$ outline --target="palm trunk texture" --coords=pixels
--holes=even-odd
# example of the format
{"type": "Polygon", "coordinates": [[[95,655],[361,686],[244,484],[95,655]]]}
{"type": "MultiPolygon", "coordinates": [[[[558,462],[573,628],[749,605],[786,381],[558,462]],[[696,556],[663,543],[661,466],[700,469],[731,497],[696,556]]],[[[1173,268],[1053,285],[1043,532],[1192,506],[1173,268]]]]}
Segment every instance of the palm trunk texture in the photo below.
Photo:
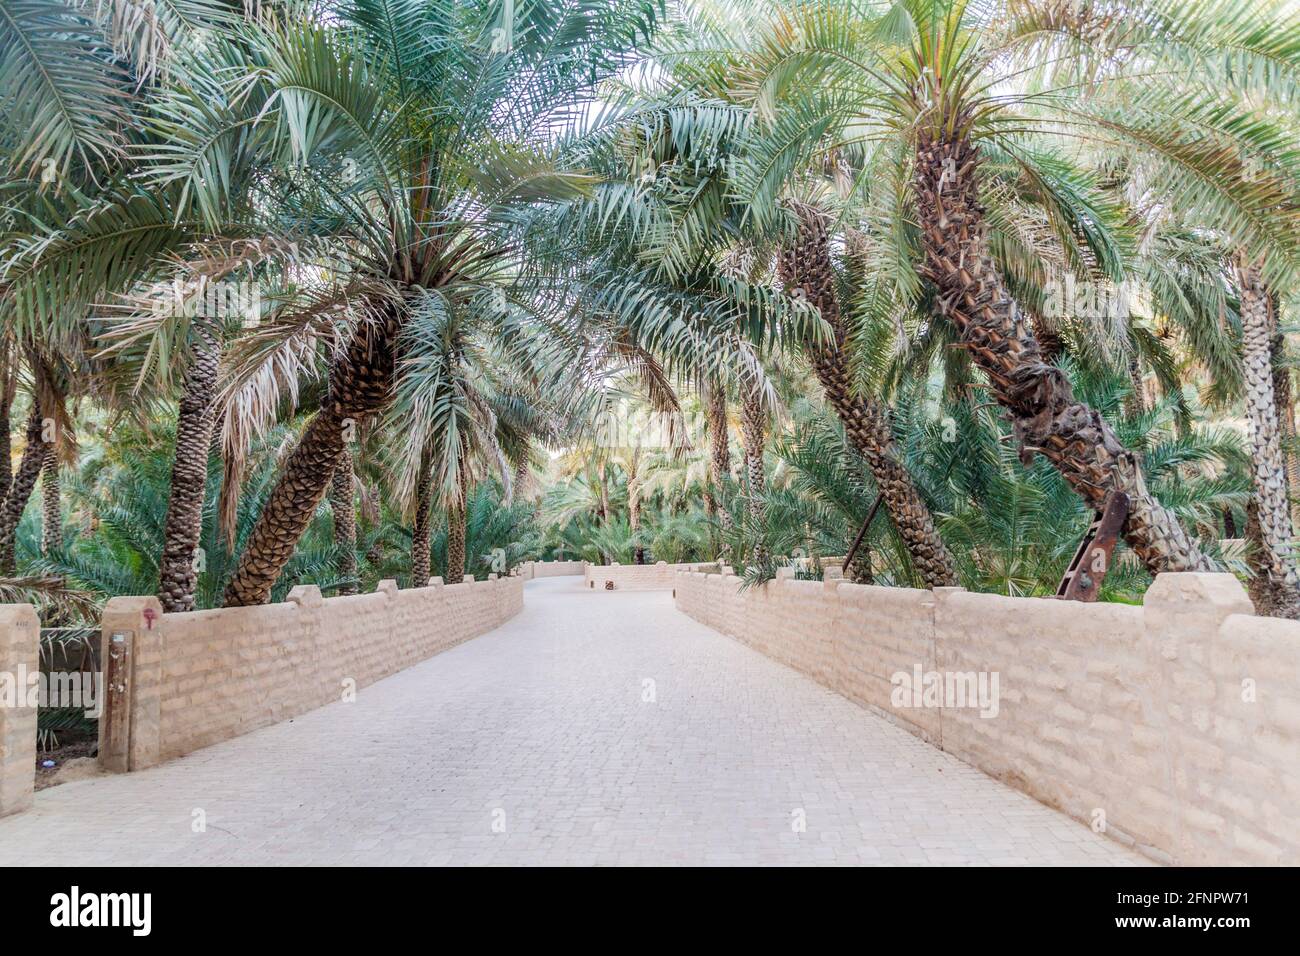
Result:
{"type": "MultiPolygon", "coordinates": [[[[725,390],[720,382],[710,382],[707,388],[706,403],[706,415],[710,446],[709,479],[706,485],[706,506],[711,517],[715,516],[724,538],[731,532],[732,518],[726,494],[731,469],[726,398],[725,390]]],[[[725,540],[717,550],[717,556],[724,559],[727,546],[725,540]]]]}
{"type": "Polygon", "coordinates": [[[422,456],[417,476],[415,510],[411,551],[411,587],[426,587],[431,574],[431,505],[433,477],[429,456],[426,451],[422,456]]]}
{"type": "Polygon", "coordinates": [[[757,385],[746,388],[742,401],[742,438],[745,448],[745,464],[749,486],[748,509],[756,540],[754,555],[754,563],[762,565],[768,554],[760,541],[764,528],[764,499],[765,485],[764,462],[766,415],[757,385]]]}
{"type": "Polygon", "coordinates": [[[63,548],[63,536],[59,464],[57,446],[52,445],[48,448],[41,474],[42,510],[42,555],[50,556],[63,548]]]}
{"type": "Polygon", "coordinates": [[[992,395],[1009,413],[1026,461],[1036,452],[1045,456],[1091,509],[1101,508],[1109,492],[1125,491],[1131,503],[1123,536],[1151,572],[1218,570],[1173,512],[1163,506],[1147,491],[1136,455],[1121,444],[1109,424],[1091,407],[1075,399],[1065,374],[1044,362],[1040,348],[1009,294],[987,248],[984,209],[978,201],[978,151],[972,139],[960,132],[968,122],[921,129],[916,153],[915,186],[924,250],[923,276],[936,287],[939,312],[955,324],[963,345],[986,375],[992,395]],[[960,130],[950,136],[944,128],[960,130]]]}
{"type": "Polygon", "coordinates": [[[333,540],[339,555],[337,569],[341,582],[338,588],[338,595],[350,595],[358,593],[356,542],[356,513],[353,494],[354,484],[352,456],[345,446],[331,479],[329,494],[333,526],[333,540]]]}
{"type": "Polygon", "coordinates": [[[42,439],[43,421],[39,409],[34,407],[27,422],[24,451],[17,471],[14,475],[0,511],[0,576],[13,576],[16,570],[15,543],[17,525],[40,476],[48,450],[42,439]]]}
{"type": "Polygon", "coordinates": [[[357,426],[366,418],[384,407],[390,399],[398,328],[398,317],[394,315],[360,326],[331,370],[329,393],[318,414],[312,419],[289,459],[258,520],[224,596],[225,606],[246,606],[266,603],[276,582],[324,496],[344,449],[344,428],[357,426]]]}
{"type": "Polygon", "coordinates": [[[1257,577],[1262,577],[1256,602],[1258,613],[1292,619],[1300,617],[1300,594],[1294,559],[1291,553],[1293,538],[1287,476],[1281,446],[1272,363],[1273,324],[1269,296],[1257,270],[1252,265],[1239,264],[1237,269],[1242,321],[1247,424],[1251,447],[1252,479],[1256,509],[1257,540],[1251,543],[1258,549],[1257,577]]]}
{"type": "Polygon", "coordinates": [[[954,560],[937,532],[930,510],[911,477],[898,458],[887,411],[874,402],[854,394],[845,353],[847,333],[837,297],[825,214],[809,205],[798,206],[799,223],[798,240],[781,251],[780,267],[783,284],[802,289],[808,302],[816,306],[834,333],[829,343],[810,343],[808,351],[828,401],[844,425],[850,443],[866,462],[884,500],[884,504],[906,546],[914,564],[928,587],[954,586],[959,583],[954,560]]]}
{"type": "Polygon", "coordinates": [[[216,392],[220,350],[216,330],[208,322],[197,322],[194,327],[195,339],[192,363],[186,374],[178,411],[176,440],[164,534],[164,546],[160,566],[159,599],[165,613],[193,611],[198,580],[198,553],[207,483],[207,466],[212,447],[214,416],[213,404],[216,392]]]}

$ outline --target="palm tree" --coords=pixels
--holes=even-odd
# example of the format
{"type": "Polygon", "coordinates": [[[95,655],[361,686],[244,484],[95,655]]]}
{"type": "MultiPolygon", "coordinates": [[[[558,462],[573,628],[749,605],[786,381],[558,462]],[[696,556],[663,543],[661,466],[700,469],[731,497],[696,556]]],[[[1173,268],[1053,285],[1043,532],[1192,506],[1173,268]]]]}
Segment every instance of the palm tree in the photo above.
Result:
{"type": "Polygon", "coordinates": [[[357,560],[356,556],[357,542],[356,513],[354,502],[354,491],[355,481],[352,456],[349,450],[345,447],[331,479],[329,494],[333,527],[334,544],[339,553],[338,568],[340,579],[339,593],[344,595],[357,593],[357,560]]]}
{"type": "Polygon", "coordinates": [[[195,322],[194,327],[195,342],[191,362],[182,387],[177,419],[177,428],[158,592],[164,611],[169,613],[193,610],[197,578],[197,552],[201,530],[208,461],[214,421],[214,403],[220,350],[216,331],[207,322],[195,322]]]}
{"type": "Polygon", "coordinates": [[[12,576],[16,570],[15,537],[19,520],[37,482],[47,454],[46,448],[42,438],[43,420],[38,404],[34,402],[26,424],[24,451],[18,468],[11,481],[8,493],[0,510],[0,576],[12,576]]]}
{"type": "MultiPolygon", "coordinates": [[[[588,181],[557,166],[525,131],[537,129],[565,97],[574,95],[594,77],[621,68],[627,42],[653,25],[654,11],[639,4],[573,3],[528,7],[503,28],[513,32],[513,42],[503,49],[485,41],[487,5],[379,2],[349,7],[338,15],[346,30],[317,23],[262,34],[259,46],[281,68],[270,71],[264,95],[248,98],[253,125],[288,132],[291,105],[300,102],[319,113],[313,128],[266,141],[294,145],[283,158],[318,164],[350,155],[366,158],[361,184],[330,206],[352,235],[370,244],[365,256],[355,263],[353,322],[329,372],[329,394],[288,463],[226,595],[228,605],[262,603],[321,497],[342,451],[342,429],[384,409],[394,387],[395,351],[414,296],[436,294],[456,306],[464,305],[509,263],[508,209],[513,205],[575,198],[588,181]]],[[[197,175],[209,157],[196,150],[169,174],[215,193],[216,184],[197,175]]],[[[443,475],[459,475],[456,461],[442,464],[443,475]]]]}
{"type": "MultiPolygon", "coordinates": [[[[744,463],[747,485],[747,497],[746,502],[750,522],[755,529],[762,528],[764,524],[765,467],[764,462],[768,414],[761,391],[753,386],[742,386],[745,390],[741,400],[741,432],[744,451],[744,463]]],[[[761,544],[754,550],[753,559],[756,564],[764,564],[767,556],[761,544]]]]}
{"type": "Polygon", "coordinates": [[[544,323],[533,322],[523,303],[513,303],[503,289],[457,305],[431,295],[412,307],[400,339],[401,359],[394,399],[381,427],[387,441],[393,487],[398,499],[407,502],[414,518],[411,554],[412,581],[418,585],[429,578],[431,509],[436,506],[447,514],[448,563],[443,572],[446,583],[459,583],[465,573],[467,508],[475,475],[496,471],[509,499],[512,480],[520,463],[527,461],[533,436],[548,434],[552,428],[545,387],[564,379],[565,373],[551,366],[549,357],[563,348],[544,323]]]}
{"type": "MultiPolygon", "coordinates": [[[[1131,503],[1124,536],[1151,570],[1206,570],[1216,565],[1172,513],[1148,492],[1135,455],[1118,441],[1112,425],[1074,395],[1061,373],[1046,363],[1026,313],[1019,307],[992,255],[980,171],[992,155],[1010,156],[1044,207],[1066,212],[1049,193],[1055,179],[1031,135],[1054,145],[1062,134],[1082,134],[1106,148],[1140,155],[1170,201],[1232,231],[1253,250],[1266,251],[1274,268],[1293,253],[1295,215],[1277,176],[1244,183],[1238,156],[1280,142],[1265,120],[1246,123],[1212,93],[1187,93],[1188,65],[1221,74],[1224,61],[1271,64],[1264,72],[1290,82],[1294,51],[1276,49],[1270,37],[1284,35],[1287,24],[1275,24],[1278,32],[1244,27],[1237,6],[1143,4],[1129,18],[1108,7],[1065,14],[1054,5],[968,4],[962,0],[905,0],[861,15],[851,4],[818,3],[775,18],[751,70],[750,90],[761,105],[789,96],[789,112],[780,116],[783,162],[795,162],[835,129],[842,144],[904,143],[922,254],[918,272],[931,284],[935,314],[954,325],[966,350],[987,377],[990,395],[1011,414],[1026,457],[1045,456],[1090,506],[1100,508],[1111,491],[1125,491],[1131,503]],[[1035,69],[1048,75],[1041,88],[1027,81],[1035,69]],[[1157,63],[1165,76],[1150,79],[1157,63]]],[[[756,176],[758,194],[774,190],[777,178],[770,172],[756,176]]]]}
{"type": "MultiPolygon", "coordinates": [[[[226,0],[198,0],[143,9],[128,3],[79,4],[33,0],[9,6],[0,19],[0,74],[8,91],[5,140],[17,198],[7,230],[11,289],[0,300],[22,338],[63,343],[85,333],[84,318],[90,306],[112,294],[127,293],[176,268],[163,253],[181,253],[201,232],[190,216],[172,216],[164,191],[150,197],[134,184],[132,158],[151,149],[165,149],[166,131],[145,121],[151,108],[165,99],[165,91],[188,88],[211,62],[201,51],[203,31],[232,28],[245,12],[226,0]]],[[[169,531],[158,591],[166,611],[193,608],[194,571],[209,427],[207,422],[215,365],[209,354],[212,335],[201,331],[182,399],[169,531]]],[[[165,383],[177,353],[152,352],[153,374],[165,383]]],[[[48,473],[51,496],[57,483],[53,463],[48,473]]]]}
{"type": "Polygon", "coordinates": [[[11,358],[12,345],[8,336],[0,337],[0,506],[5,501],[13,477],[12,468],[11,415],[17,390],[17,369],[11,358]]]}
{"type": "MultiPolygon", "coordinates": [[[[579,0],[528,5],[503,23],[492,0],[455,4],[441,0],[366,0],[324,8],[302,3],[281,19],[268,11],[256,24],[195,6],[214,39],[187,48],[186,71],[154,90],[131,183],[16,246],[8,300],[35,323],[66,305],[138,283],[167,251],[270,238],[263,261],[285,272],[295,259],[319,273],[271,310],[259,332],[238,351],[231,379],[247,381],[251,364],[304,362],[303,340],[312,337],[329,356],[328,393],[290,460],[227,590],[229,604],[263,603],[323,496],[343,449],[342,432],[379,412],[391,398],[397,343],[413,294],[436,291],[461,304],[508,269],[513,251],[511,209],[579,197],[591,181],[560,166],[556,143],[566,109],[596,82],[624,67],[633,41],[653,30],[659,13],[651,4],[579,0]],[[297,234],[324,237],[329,252],[301,256],[293,241],[297,234]],[[59,271],[52,285],[49,263],[60,251],[81,259],[79,269],[59,271]],[[493,43],[504,30],[511,43],[493,43]]],[[[58,160],[123,156],[118,88],[128,80],[102,52],[98,25],[62,7],[48,17],[5,18],[15,42],[0,49],[0,66],[21,79],[25,116],[46,132],[46,145],[19,154],[32,163],[58,146],[58,160]],[[86,87],[86,106],[52,119],[39,98],[50,91],[21,73],[32,66],[21,54],[31,29],[75,38],[60,47],[61,67],[86,87]]]]}
{"type": "Polygon", "coordinates": [[[458,584],[462,582],[466,573],[468,508],[467,503],[470,491],[467,465],[462,457],[460,466],[456,470],[456,485],[446,503],[447,529],[446,562],[444,572],[445,583],[458,584]]]}
{"type": "Polygon", "coordinates": [[[414,515],[410,558],[412,587],[423,587],[430,579],[431,545],[430,537],[431,525],[431,501],[433,486],[432,463],[430,459],[430,452],[427,448],[421,455],[415,484],[414,503],[414,515]]]}
{"type": "MultiPolygon", "coordinates": [[[[710,451],[709,462],[709,479],[705,486],[705,504],[708,517],[719,524],[724,538],[730,530],[730,515],[727,491],[731,478],[731,471],[726,391],[722,383],[716,379],[705,384],[706,429],[708,433],[710,451]]],[[[722,557],[719,551],[715,556],[722,557]]]]}
{"type": "MultiPolygon", "coordinates": [[[[472,573],[480,580],[490,573],[506,574],[521,561],[542,557],[541,537],[534,525],[531,507],[520,501],[507,501],[505,490],[496,480],[485,480],[474,486],[468,493],[466,506],[465,535],[466,556],[463,573],[472,573]]],[[[447,527],[438,527],[432,535],[432,549],[434,566],[447,568],[447,527]]]]}
{"type": "Polygon", "coordinates": [[[1272,341],[1276,325],[1272,301],[1256,263],[1238,258],[1235,269],[1240,298],[1248,432],[1252,448],[1252,471],[1255,507],[1253,524],[1258,527],[1259,565],[1262,573],[1257,610],[1263,614],[1294,619],[1300,616],[1300,593],[1293,550],[1294,532],[1292,527],[1286,465],[1281,451],[1281,437],[1274,386],[1272,341]]]}
{"type": "Polygon", "coordinates": [[[786,288],[799,289],[831,327],[832,337],[828,343],[809,342],[806,349],[831,406],[839,416],[855,448],[871,466],[883,500],[928,587],[951,586],[956,583],[955,563],[934,526],[929,507],[900,461],[894,447],[887,411],[854,388],[845,356],[848,345],[848,332],[840,311],[830,251],[827,215],[806,203],[796,205],[797,238],[782,250],[779,269],[786,288]]]}
{"type": "MultiPolygon", "coordinates": [[[[810,321],[786,324],[785,335],[812,357],[822,383],[874,467],[880,469],[889,515],[903,528],[931,587],[954,581],[953,563],[937,534],[927,505],[898,464],[889,440],[887,416],[853,385],[848,372],[848,337],[840,315],[826,224],[811,206],[798,202],[793,238],[770,227],[778,201],[759,213],[736,202],[736,185],[730,172],[760,132],[738,100],[740,92],[729,79],[749,57],[746,49],[720,58],[711,51],[698,69],[672,45],[660,60],[668,87],[633,115],[643,143],[641,153],[631,160],[632,169],[655,169],[654,202],[659,208],[642,215],[643,257],[651,259],[669,279],[681,279],[709,258],[720,259],[722,272],[738,284],[742,296],[769,277],[772,243],[778,246],[778,275],[787,290],[813,306],[823,325],[810,321]]],[[[726,29],[698,41],[709,51],[737,42],[733,31],[726,29]]],[[[742,399],[742,411],[748,407],[751,425],[756,422],[754,405],[742,399]]],[[[761,497],[751,499],[751,507],[761,507],[761,497]]]]}
{"type": "MultiPolygon", "coordinates": [[[[18,539],[20,562],[27,576],[66,581],[66,586],[93,596],[98,603],[111,596],[148,594],[157,582],[166,531],[167,497],[172,468],[172,422],[141,428],[126,422],[115,427],[111,446],[96,450],[79,468],[65,468],[62,485],[70,510],[89,516],[95,532],[81,535],[56,554],[42,554],[32,521],[18,539]]],[[[247,537],[276,479],[276,448],[285,441],[287,429],[278,427],[258,443],[236,518],[235,545],[226,542],[214,505],[221,472],[213,461],[205,473],[207,488],[199,543],[204,559],[195,592],[195,608],[219,608],[224,586],[235,567],[238,545],[247,537]]],[[[303,544],[273,593],[278,600],[297,583],[318,583],[324,590],[335,587],[335,559],[328,522],[315,520],[303,544]]]]}
{"type": "MultiPolygon", "coordinates": [[[[1063,478],[1043,459],[1025,468],[1009,441],[1011,429],[991,407],[975,408],[960,400],[940,406],[956,436],[924,414],[924,396],[938,390],[925,369],[918,369],[895,418],[895,442],[907,467],[943,516],[938,529],[957,561],[960,585],[974,590],[1016,595],[1054,594],[1061,566],[1069,560],[1091,516],[1063,478]]],[[[808,553],[843,554],[859,529],[860,516],[878,495],[872,474],[834,414],[821,404],[800,401],[793,409],[794,426],[775,443],[778,479],[771,483],[767,501],[773,551],[787,556],[797,547],[808,553]]],[[[1178,435],[1176,401],[1162,397],[1135,418],[1126,412],[1127,374],[1119,368],[1097,377],[1067,361],[1066,370],[1078,391],[1112,420],[1123,439],[1141,451],[1146,480],[1187,524],[1201,528],[1213,523],[1222,508],[1239,508],[1249,495],[1248,457],[1238,435],[1227,429],[1204,428],[1185,436],[1178,435]]],[[[864,544],[874,559],[874,582],[915,587],[918,573],[896,529],[879,520],[870,527],[864,544]]],[[[1106,578],[1102,599],[1137,600],[1151,580],[1139,563],[1121,559],[1106,578]]]]}
{"type": "Polygon", "coordinates": [[[57,450],[52,448],[47,451],[40,478],[42,497],[42,553],[51,554],[63,548],[62,508],[59,472],[60,464],[57,450]]]}
{"type": "Polygon", "coordinates": [[[71,420],[65,408],[69,369],[65,363],[34,349],[29,349],[27,362],[31,375],[31,407],[25,431],[25,444],[18,471],[14,474],[0,509],[0,575],[12,575],[16,568],[15,538],[22,515],[42,475],[54,469],[55,479],[43,482],[45,525],[50,546],[57,547],[61,542],[60,509],[57,476],[58,460],[61,455],[71,458],[74,439],[71,420]]]}

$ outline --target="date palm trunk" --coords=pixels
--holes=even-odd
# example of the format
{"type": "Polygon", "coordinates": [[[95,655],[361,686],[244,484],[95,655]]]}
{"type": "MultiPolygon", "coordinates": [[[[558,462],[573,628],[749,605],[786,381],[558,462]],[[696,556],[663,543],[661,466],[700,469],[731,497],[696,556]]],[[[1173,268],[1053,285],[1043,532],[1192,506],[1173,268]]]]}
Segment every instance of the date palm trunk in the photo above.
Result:
{"type": "Polygon", "coordinates": [[[427,450],[422,454],[416,480],[412,544],[411,549],[411,587],[424,587],[428,585],[431,572],[431,506],[433,479],[430,456],[427,450]]]}
{"type": "Polygon", "coordinates": [[[17,471],[14,475],[0,511],[0,576],[13,576],[16,570],[15,541],[17,525],[36,485],[48,453],[47,445],[43,440],[43,419],[39,408],[34,404],[26,426],[24,451],[17,471]]]}
{"type": "Polygon", "coordinates": [[[12,461],[11,416],[17,381],[17,377],[9,359],[9,348],[7,344],[0,344],[0,506],[6,497],[13,478],[12,461]]]}
{"type": "Polygon", "coordinates": [[[758,383],[743,383],[742,412],[741,428],[748,488],[747,507],[756,542],[753,557],[755,564],[761,565],[766,561],[767,552],[761,540],[764,530],[764,496],[765,490],[764,455],[766,436],[767,418],[758,383]]]}
{"type": "Polygon", "coordinates": [[[466,449],[462,446],[457,468],[455,496],[447,505],[447,565],[444,583],[453,584],[463,583],[467,561],[467,530],[470,475],[466,449]]]}
{"type": "Polygon", "coordinates": [[[225,606],[246,606],[267,603],[273,587],[324,496],[345,447],[345,429],[350,431],[388,402],[391,392],[399,318],[392,312],[385,317],[359,325],[331,369],[329,392],[318,414],[311,420],[286,464],[251,533],[236,570],[225,590],[225,606]]]}
{"type": "Polygon", "coordinates": [[[1296,449],[1296,412],[1291,372],[1285,363],[1285,340],[1280,330],[1279,297],[1270,290],[1269,300],[1271,321],[1270,347],[1274,395],[1287,478],[1287,494],[1291,503],[1290,508],[1293,532],[1300,524],[1300,456],[1296,449]]]}
{"type": "Polygon", "coordinates": [[[796,240],[782,250],[779,268],[784,285],[802,290],[807,302],[817,307],[834,334],[830,342],[808,344],[807,350],[827,398],[845,428],[848,441],[867,463],[889,514],[916,567],[928,587],[953,586],[959,584],[955,563],[936,529],[929,507],[898,457],[887,410],[874,402],[854,394],[845,353],[847,333],[837,297],[825,213],[802,203],[795,208],[800,222],[796,240]]]}
{"type": "MultiPolygon", "coordinates": [[[[732,517],[726,495],[731,470],[727,414],[726,393],[721,381],[709,382],[706,391],[706,420],[710,446],[709,479],[706,483],[705,498],[706,507],[711,518],[715,518],[724,538],[729,536],[732,526],[732,517]]],[[[714,550],[718,557],[725,559],[726,544],[725,540],[714,550]]]]}
{"type": "Polygon", "coordinates": [[[872,565],[872,553],[870,547],[865,542],[859,546],[848,569],[851,582],[859,584],[874,584],[874,575],[872,565]]]}
{"type": "Polygon", "coordinates": [[[0,504],[4,501],[12,480],[12,447],[10,413],[10,407],[8,403],[0,402],[0,504]]]}
{"type": "Polygon", "coordinates": [[[56,445],[51,444],[47,450],[41,473],[42,511],[42,555],[50,556],[63,548],[63,535],[59,464],[59,458],[56,445]]]}
{"type": "Polygon", "coordinates": [[[158,595],[164,613],[188,612],[194,609],[200,563],[199,546],[207,484],[208,461],[212,450],[214,426],[214,401],[216,393],[220,347],[217,330],[210,322],[196,321],[193,328],[195,338],[191,365],[184,379],[177,417],[176,441],[165,522],[158,595]]]}
{"type": "Polygon", "coordinates": [[[937,311],[956,325],[963,345],[988,378],[991,394],[1009,413],[1026,462],[1037,452],[1047,458],[1091,509],[1102,507],[1108,493],[1120,490],[1129,496],[1130,512],[1124,528],[1124,538],[1152,573],[1171,571],[1206,571],[1218,569],[1173,512],[1163,506],[1147,491],[1136,454],[1121,445],[1112,428],[1095,409],[1075,399],[1065,374],[1044,362],[1040,347],[1011,297],[987,248],[985,213],[978,199],[979,150],[967,134],[969,116],[923,126],[918,132],[914,182],[924,253],[922,273],[937,289],[937,311]]]}
{"type": "Polygon", "coordinates": [[[1257,577],[1261,577],[1256,603],[1259,614],[1295,619],[1300,616],[1300,585],[1292,552],[1293,535],[1288,488],[1274,386],[1272,351],[1274,326],[1270,297],[1256,266],[1238,260],[1236,270],[1241,307],[1247,427],[1251,446],[1253,497],[1256,508],[1257,577]]]}
{"type": "Polygon", "coordinates": [[[329,493],[333,527],[333,539],[338,556],[337,569],[340,581],[338,595],[352,595],[358,593],[356,542],[357,526],[354,499],[354,480],[352,456],[345,444],[331,480],[329,493]]]}
{"type": "Polygon", "coordinates": [[[465,502],[461,500],[453,503],[448,507],[447,568],[445,583],[450,584],[463,583],[466,563],[467,523],[467,510],[465,502]]]}
{"type": "Polygon", "coordinates": [[[641,565],[645,564],[645,548],[636,540],[641,524],[641,513],[640,466],[641,452],[639,446],[633,448],[625,463],[628,497],[629,533],[633,541],[633,564],[641,565]]]}
{"type": "Polygon", "coordinates": [[[1138,358],[1136,354],[1130,356],[1128,365],[1130,382],[1130,391],[1124,400],[1126,414],[1130,417],[1135,418],[1139,417],[1148,410],[1146,391],[1142,376],[1140,363],[1138,358]]]}
{"type": "MultiPolygon", "coordinates": [[[[635,540],[640,528],[640,492],[638,487],[634,484],[629,487],[629,529],[631,536],[635,540]]],[[[634,563],[641,566],[645,563],[645,548],[638,543],[634,545],[634,563]]]]}

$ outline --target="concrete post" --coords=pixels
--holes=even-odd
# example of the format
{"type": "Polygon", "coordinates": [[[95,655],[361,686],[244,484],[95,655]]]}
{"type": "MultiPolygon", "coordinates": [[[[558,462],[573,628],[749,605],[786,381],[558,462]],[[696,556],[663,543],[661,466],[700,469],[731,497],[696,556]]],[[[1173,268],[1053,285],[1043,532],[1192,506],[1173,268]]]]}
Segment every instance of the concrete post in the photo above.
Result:
{"type": "Polygon", "coordinates": [[[30,808],[33,801],[37,728],[37,708],[30,705],[39,671],[39,622],[32,604],[0,606],[0,817],[30,808]]]}
{"type": "MultiPolygon", "coordinates": [[[[1158,858],[1183,865],[1223,865],[1223,847],[1233,845],[1229,823],[1199,791],[1197,784],[1222,773],[1222,754],[1207,746],[1200,730],[1244,707],[1216,683],[1213,657],[1221,643],[1223,624],[1232,615],[1254,616],[1254,608],[1244,587],[1234,574],[1187,572],[1159,574],[1144,596],[1145,654],[1151,681],[1148,704],[1153,724],[1161,730],[1166,779],[1163,789],[1132,810],[1148,821],[1145,832],[1157,835],[1158,858]]],[[[1264,858],[1259,863],[1283,862],[1264,858]]]]}

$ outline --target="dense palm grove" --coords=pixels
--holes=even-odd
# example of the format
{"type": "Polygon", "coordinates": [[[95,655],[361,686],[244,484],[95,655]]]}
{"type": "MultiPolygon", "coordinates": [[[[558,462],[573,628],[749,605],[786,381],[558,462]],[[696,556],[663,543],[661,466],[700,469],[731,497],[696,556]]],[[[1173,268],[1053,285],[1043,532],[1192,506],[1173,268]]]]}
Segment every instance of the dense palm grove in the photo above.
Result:
{"type": "Polygon", "coordinates": [[[1261,613],[1300,617],[1293,525],[1300,475],[1287,319],[1300,300],[1300,20],[1292,3],[1229,0],[749,0],[0,0],[0,600],[36,601],[48,622],[91,621],[107,596],[156,593],[167,611],[264,603],[307,581],[332,594],[507,572],[523,559],[730,562],[756,584],[790,563],[809,576],[862,538],[845,575],[878,584],[1051,595],[1096,511],[1122,491],[1130,506],[1103,598],[1134,601],[1160,571],[1228,569],[1244,577],[1261,613]]]}

